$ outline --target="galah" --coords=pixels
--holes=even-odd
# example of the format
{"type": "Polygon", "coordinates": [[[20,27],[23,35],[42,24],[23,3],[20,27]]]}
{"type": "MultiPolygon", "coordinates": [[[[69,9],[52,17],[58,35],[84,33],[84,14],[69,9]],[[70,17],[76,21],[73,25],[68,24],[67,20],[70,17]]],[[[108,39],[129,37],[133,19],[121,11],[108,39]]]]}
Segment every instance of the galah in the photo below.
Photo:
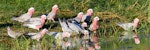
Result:
{"type": "Polygon", "coordinates": [[[55,42],[56,44],[56,46],[62,46],[63,49],[65,49],[65,48],[70,46],[71,43],[68,41],[64,41],[64,38],[70,38],[71,33],[67,32],[47,32],[47,34],[55,38],[54,44],[55,42]]]}
{"type": "Polygon", "coordinates": [[[10,29],[9,25],[7,28],[7,32],[9,36],[15,39],[16,38],[20,37],[23,33],[16,32],[10,29]]]}
{"type": "Polygon", "coordinates": [[[86,29],[86,27],[88,27],[86,22],[84,22],[81,24],[82,28],[86,29]]]}
{"type": "Polygon", "coordinates": [[[81,33],[83,34],[82,39],[86,40],[89,39],[90,39],[90,32],[87,30],[85,30],[81,33]]]}
{"type": "Polygon", "coordinates": [[[96,31],[99,27],[98,23],[99,19],[99,17],[97,16],[95,17],[94,18],[94,19],[92,23],[89,28],[90,32],[91,31],[97,32],[96,31]]]}
{"type": "Polygon", "coordinates": [[[12,20],[15,20],[20,22],[24,22],[31,18],[31,17],[34,12],[34,8],[32,7],[30,8],[29,8],[27,13],[20,15],[22,16],[17,17],[13,17],[12,20]]]}
{"type": "Polygon", "coordinates": [[[67,50],[71,45],[71,40],[67,40],[69,41],[62,41],[62,48],[63,50],[67,50]]]}
{"type": "Polygon", "coordinates": [[[28,26],[26,27],[32,28],[38,30],[43,27],[44,24],[46,19],[46,15],[42,15],[40,19],[40,20],[33,21],[31,20],[30,22],[30,19],[27,23],[26,21],[23,26],[28,26]]]}
{"type": "Polygon", "coordinates": [[[79,50],[85,50],[85,48],[84,47],[80,47],[79,50]]]}
{"type": "Polygon", "coordinates": [[[40,32],[34,33],[28,33],[24,35],[28,36],[32,37],[30,38],[34,40],[40,41],[41,38],[46,34],[48,30],[46,28],[44,29],[40,32]]]}
{"type": "Polygon", "coordinates": [[[95,50],[94,47],[90,46],[89,45],[88,50],[95,50]]]}
{"type": "Polygon", "coordinates": [[[96,35],[93,36],[94,48],[98,50],[101,48],[98,44],[98,36],[96,35]]]}
{"type": "Polygon", "coordinates": [[[70,37],[71,33],[67,32],[47,32],[47,34],[55,38],[56,39],[62,39],[66,37],[70,37]]]}
{"type": "Polygon", "coordinates": [[[82,47],[82,46],[81,42],[82,44],[82,39],[77,35],[76,35],[72,37],[71,42],[71,47],[69,48],[81,47],[82,47]]]}
{"type": "Polygon", "coordinates": [[[140,42],[140,41],[137,35],[135,30],[136,30],[137,25],[138,26],[139,19],[137,18],[135,18],[133,22],[134,23],[118,23],[117,25],[121,27],[125,30],[123,33],[123,34],[120,38],[122,39],[120,40],[126,39],[130,39],[134,38],[136,44],[139,44],[140,42]]]}
{"type": "Polygon", "coordinates": [[[64,20],[59,19],[59,22],[62,28],[62,31],[65,32],[73,32],[73,31],[67,24],[65,19],[62,19],[64,20]]]}
{"type": "Polygon", "coordinates": [[[140,42],[140,40],[137,35],[135,31],[136,30],[132,30],[130,31],[124,31],[122,36],[119,37],[121,40],[122,41],[126,39],[134,39],[135,44],[139,44],[140,42]]]}
{"type": "Polygon", "coordinates": [[[55,18],[57,10],[58,10],[58,5],[54,5],[52,8],[52,9],[51,13],[50,11],[47,17],[48,20],[55,22],[54,18],[55,18]]]}
{"type": "Polygon", "coordinates": [[[76,22],[80,23],[82,19],[83,15],[83,12],[79,12],[77,16],[74,18],[73,18],[76,22]]]}
{"type": "Polygon", "coordinates": [[[82,32],[84,30],[80,24],[75,21],[69,22],[68,20],[67,22],[68,26],[75,32],[78,33],[82,32]]]}
{"type": "Polygon", "coordinates": [[[140,40],[137,35],[134,29],[133,31],[133,36],[135,44],[140,44],[140,40]]]}
{"type": "Polygon", "coordinates": [[[93,9],[88,9],[86,14],[84,15],[83,16],[81,21],[84,22],[85,22],[89,25],[90,24],[93,11],[93,9]]]}
{"type": "Polygon", "coordinates": [[[129,30],[132,29],[133,31],[133,28],[136,28],[138,24],[139,20],[138,18],[135,18],[133,22],[134,23],[118,23],[117,25],[121,27],[125,30],[129,30]]]}

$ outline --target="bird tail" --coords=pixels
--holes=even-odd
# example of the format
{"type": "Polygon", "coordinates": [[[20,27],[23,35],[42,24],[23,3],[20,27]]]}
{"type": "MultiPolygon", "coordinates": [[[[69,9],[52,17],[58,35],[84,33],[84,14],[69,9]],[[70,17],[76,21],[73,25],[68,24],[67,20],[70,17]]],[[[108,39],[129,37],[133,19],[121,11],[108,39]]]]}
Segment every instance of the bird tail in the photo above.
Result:
{"type": "Polygon", "coordinates": [[[28,33],[24,33],[24,35],[23,33],[24,37],[28,39],[32,37],[32,35],[28,35],[28,33]]]}
{"type": "Polygon", "coordinates": [[[12,17],[11,20],[17,20],[17,18],[16,17],[12,17]]]}

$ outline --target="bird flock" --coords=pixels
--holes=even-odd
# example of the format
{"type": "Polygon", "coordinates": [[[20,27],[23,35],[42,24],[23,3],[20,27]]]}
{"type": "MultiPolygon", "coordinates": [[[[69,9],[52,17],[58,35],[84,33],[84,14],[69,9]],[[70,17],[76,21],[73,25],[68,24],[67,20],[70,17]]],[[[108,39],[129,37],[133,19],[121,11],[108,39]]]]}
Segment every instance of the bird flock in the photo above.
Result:
{"type": "MultiPolygon", "coordinates": [[[[61,49],[66,49],[70,48],[70,49],[75,47],[79,47],[79,50],[84,50],[89,49],[87,50],[92,50],[97,49],[95,50],[100,50],[101,46],[97,43],[99,43],[97,34],[97,30],[99,29],[99,25],[98,24],[99,20],[100,20],[98,16],[94,17],[92,21],[92,19],[93,9],[88,9],[86,13],[84,14],[83,12],[79,12],[75,18],[66,19],[64,18],[62,19],[58,18],[58,20],[60,24],[62,31],[63,32],[53,32],[47,31],[49,30],[45,28],[40,31],[40,29],[44,26],[45,20],[47,20],[51,22],[55,22],[55,20],[53,19],[55,19],[58,8],[58,5],[54,5],[52,8],[51,12],[48,13],[48,15],[41,15],[41,17],[32,17],[32,16],[34,12],[34,7],[29,8],[27,13],[23,14],[18,17],[12,17],[11,20],[13,20],[23,23],[23,26],[34,29],[39,31],[41,32],[37,32],[33,33],[32,32],[26,33],[16,32],[12,30],[11,30],[9,26],[7,28],[7,32],[9,36],[15,39],[21,36],[22,35],[28,36],[29,37],[34,40],[41,41],[42,37],[46,34],[50,35],[50,36],[54,37],[55,40],[53,46],[60,46],[63,48],[61,49]]],[[[135,44],[139,44],[140,42],[139,38],[138,37],[136,32],[137,32],[136,28],[137,28],[139,20],[138,18],[135,18],[133,22],[134,23],[117,23],[116,25],[120,26],[121,27],[125,30],[120,38],[122,42],[125,39],[134,39],[135,43],[135,44]]]]}

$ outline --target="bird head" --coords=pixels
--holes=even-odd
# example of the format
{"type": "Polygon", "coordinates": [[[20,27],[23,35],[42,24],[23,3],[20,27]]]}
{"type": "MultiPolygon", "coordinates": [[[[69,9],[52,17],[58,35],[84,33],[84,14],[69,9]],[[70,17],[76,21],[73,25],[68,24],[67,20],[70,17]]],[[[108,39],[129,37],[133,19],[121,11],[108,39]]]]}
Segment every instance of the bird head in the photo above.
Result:
{"type": "Polygon", "coordinates": [[[133,26],[135,29],[138,25],[139,19],[137,18],[135,18],[133,22],[133,26]]]}
{"type": "Polygon", "coordinates": [[[83,12],[79,12],[77,16],[78,18],[82,18],[83,16],[83,12]]]}
{"type": "Polygon", "coordinates": [[[28,10],[28,12],[31,16],[34,12],[34,7],[30,7],[28,10]]]}
{"type": "Polygon", "coordinates": [[[45,27],[42,31],[41,31],[42,36],[43,35],[48,31],[45,27]]]}
{"type": "Polygon", "coordinates": [[[99,21],[99,17],[97,15],[95,18],[94,16],[94,21],[99,21]]]}
{"type": "Polygon", "coordinates": [[[93,12],[93,9],[88,9],[87,11],[87,15],[90,15],[91,16],[93,12]]]}
{"type": "Polygon", "coordinates": [[[42,15],[41,18],[42,19],[46,19],[46,15],[42,15]]]}
{"type": "Polygon", "coordinates": [[[58,10],[58,5],[56,4],[52,7],[52,11],[55,12],[58,10]]]}

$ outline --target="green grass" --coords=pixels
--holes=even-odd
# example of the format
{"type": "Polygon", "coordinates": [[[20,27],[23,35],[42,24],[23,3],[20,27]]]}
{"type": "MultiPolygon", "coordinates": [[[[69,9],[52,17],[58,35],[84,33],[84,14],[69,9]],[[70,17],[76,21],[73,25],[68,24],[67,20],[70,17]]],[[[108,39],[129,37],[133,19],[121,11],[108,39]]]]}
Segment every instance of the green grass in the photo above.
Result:
{"type": "MultiPolygon", "coordinates": [[[[27,10],[29,7],[33,7],[35,8],[35,12],[33,15],[33,17],[39,16],[43,14],[45,14],[51,11],[51,7],[55,4],[57,4],[59,7],[57,15],[56,19],[57,18],[69,18],[76,15],[77,13],[81,11],[86,12],[86,11],[88,8],[92,8],[94,11],[94,13],[92,17],[97,16],[101,17],[99,23],[100,27],[98,31],[99,32],[98,35],[100,36],[99,41],[100,47],[101,45],[101,50],[141,50],[149,50],[150,42],[150,25],[147,20],[148,18],[148,8],[149,4],[148,0],[60,0],[62,1],[58,0],[1,0],[0,3],[0,50],[27,50],[29,49],[31,44],[37,44],[38,42],[33,40],[24,38],[23,36],[20,38],[16,39],[10,38],[7,34],[6,27],[9,26],[15,31],[22,32],[37,32],[36,30],[30,29],[21,25],[23,24],[18,22],[10,20],[13,16],[18,16],[22,14],[27,12],[27,10]],[[123,29],[116,25],[116,23],[121,22],[132,22],[134,18],[139,18],[140,20],[140,22],[137,31],[138,29],[138,34],[141,38],[140,37],[141,42],[139,45],[135,44],[133,40],[131,40],[124,42],[120,42],[119,44],[118,38],[121,33],[122,31],[123,33],[123,29]]],[[[47,50],[53,47],[50,45],[52,44],[53,38],[48,36],[46,34],[42,40],[41,45],[43,50],[47,50]]],[[[61,29],[59,25],[58,26],[51,29],[48,30],[50,31],[61,31],[61,29]]],[[[45,23],[48,24],[48,23],[49,22],[45,23]]]]}

